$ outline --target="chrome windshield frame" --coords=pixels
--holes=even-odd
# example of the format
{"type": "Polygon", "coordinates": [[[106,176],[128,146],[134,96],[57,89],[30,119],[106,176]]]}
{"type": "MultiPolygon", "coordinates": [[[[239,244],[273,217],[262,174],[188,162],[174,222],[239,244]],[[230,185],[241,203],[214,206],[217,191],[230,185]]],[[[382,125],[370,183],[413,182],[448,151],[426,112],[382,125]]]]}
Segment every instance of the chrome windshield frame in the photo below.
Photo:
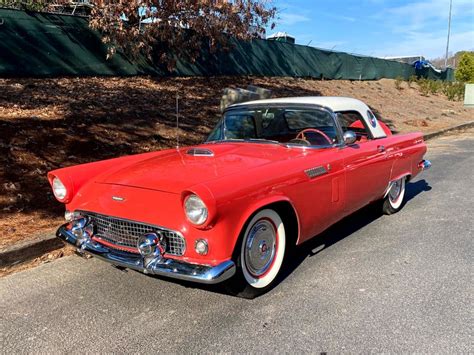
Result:
{"type": "Polygon", "coordinates": [[[210,141],[206,139],[205,143],[233,142],[246,143],[263,143],[276,144],[290,148],[322,149],[338,147],[343,147],[344,145],[342,129],[335,113],[328,107],[322,105],[314,104],[284,103],[263,104],[255,103],[250,104],[241,104],[230,106],[224,111],[220,120],[214,129],[220,126],[221,127],[219,139],[210,141]],[[304,109],[317,109],[325,111],[332,117],[336,132],[338,142],[332,145],[324,146],[316,146],[312,145],[306,146],[298,144],[284,143],[272,140],[258,139],[226,139],[225,136],[226,129],[225,122],[225,116],[228,112],[255,109],[260,109],[258,108],[265,109],[273,108],[304,109]]]}

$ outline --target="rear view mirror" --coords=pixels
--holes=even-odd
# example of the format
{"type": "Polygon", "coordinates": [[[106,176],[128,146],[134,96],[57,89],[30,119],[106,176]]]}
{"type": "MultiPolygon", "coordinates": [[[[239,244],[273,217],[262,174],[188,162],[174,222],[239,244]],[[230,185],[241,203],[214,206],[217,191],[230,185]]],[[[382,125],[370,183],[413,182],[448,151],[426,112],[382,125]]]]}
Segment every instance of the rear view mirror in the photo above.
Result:
{"type": "Polygon", "coordinates": [[[356,140],[357,139],[356,135],[353,131],[347,130],[349,131],[344,132],[343,137],[344,143],[348,145],[353,144],[356,140]]]}

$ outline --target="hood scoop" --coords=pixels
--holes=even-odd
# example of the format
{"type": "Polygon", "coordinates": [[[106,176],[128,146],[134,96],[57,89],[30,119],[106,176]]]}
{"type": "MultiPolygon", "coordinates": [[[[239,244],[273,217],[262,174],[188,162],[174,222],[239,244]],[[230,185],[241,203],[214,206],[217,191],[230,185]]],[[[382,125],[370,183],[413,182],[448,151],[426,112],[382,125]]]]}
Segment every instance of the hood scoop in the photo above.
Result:
{"type": "Polygon", "coordinates": [[[214,152],[213,151],[209,149],[199,148],[192,148],[186,151],[187,156],[188,155],[202,157],[212,157],[214,156],[214,152]]]}

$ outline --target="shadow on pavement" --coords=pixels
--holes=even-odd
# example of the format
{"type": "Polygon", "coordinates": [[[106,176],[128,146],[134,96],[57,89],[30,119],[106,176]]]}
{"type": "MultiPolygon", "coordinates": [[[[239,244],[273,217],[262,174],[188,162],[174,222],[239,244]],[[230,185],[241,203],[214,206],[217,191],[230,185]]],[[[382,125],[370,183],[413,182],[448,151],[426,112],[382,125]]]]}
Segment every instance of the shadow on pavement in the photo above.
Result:
{"type": "MultiPolygon", "coordinates": [[[[314,256],[338,242],[356,232],[362,228],[383,216],[382,208],[379,202],[375,202],[361,209],[346,217],[329,228],[322,233],[297,247],[291,260],[286,267],[285,273],[282,276],[282,280],[288,276],[308,257],[314,256]]],[[[405,204],[421,193],[432,189],[424,179],[406,185],[405,200],[405,204]]]]}

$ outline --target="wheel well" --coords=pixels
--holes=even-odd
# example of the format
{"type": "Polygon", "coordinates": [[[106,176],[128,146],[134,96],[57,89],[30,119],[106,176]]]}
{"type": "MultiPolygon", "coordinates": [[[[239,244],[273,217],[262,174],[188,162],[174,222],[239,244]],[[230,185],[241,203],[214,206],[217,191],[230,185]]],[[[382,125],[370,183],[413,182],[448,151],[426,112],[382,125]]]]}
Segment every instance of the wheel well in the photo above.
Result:
{"type": "Polygon", "coordinates": [[[403,175],[398,175],[397,178],[393,178],[391,177],[389,181],[389,187],[391,183],[400,179],[404,177],[405,179],[406,177],[406,182],[409,182],[411,180],[412,176],[412,175],[408,173],[403,175]]]}
{"type": "Polygon", "coordinates": [[[286,236],[287,246],[295,246],[297,242],[298,238],[299,229],[298,225],[298,221],[296,213],[293,207],[289,202],[285,201],[278,201],[261,207],[254,211],[249,217],[245,223],[241,231],[238,239],[235,245],[232,257],[233,260],[238,260],[238,255],[240,252],[239,248],[242,241],[243,235],[249,223],[255,214],[264,209],[272,209],[276,211],[279,215],[283,222],[285,226],[285,230],[286,236]]]}
{"type": "Polygon", "coordinates": [[[292,205],[286,201],[279,201],[263,207],[261,209],[269,208],[275,210],[280,216],[285,226],[285,230],[287,239],[287,245],[291,246],[295,246],[297,242],[299,229],[297,216],[292,205]]]}

